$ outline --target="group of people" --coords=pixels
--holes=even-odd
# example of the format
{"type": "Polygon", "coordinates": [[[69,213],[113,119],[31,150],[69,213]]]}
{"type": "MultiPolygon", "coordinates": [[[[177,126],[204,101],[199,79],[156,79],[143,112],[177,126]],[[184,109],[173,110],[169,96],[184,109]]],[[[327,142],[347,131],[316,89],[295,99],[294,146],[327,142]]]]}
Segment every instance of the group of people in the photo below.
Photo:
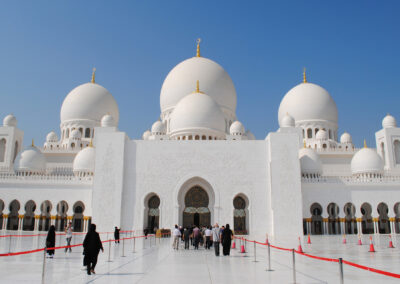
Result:
{"type": "Polygon", "coordinates": [[[188,250],[191,244],[195,250],[199,250],[199,245],[209,250],[213,246],[215,251],[215,255],[219,257],[220,251],[220,244],[222,244],[224,256],[230,255],[231,242],[234,236],[229,224],[226,224],[226,226],[219,227],[217,222],[213,227],[209,226],[204,226],[200,228],[196,226],[184,228],[176,225],[173,231],[173,248],[178,251],[180,242],[184,242],[184,248],[188,250]]]}

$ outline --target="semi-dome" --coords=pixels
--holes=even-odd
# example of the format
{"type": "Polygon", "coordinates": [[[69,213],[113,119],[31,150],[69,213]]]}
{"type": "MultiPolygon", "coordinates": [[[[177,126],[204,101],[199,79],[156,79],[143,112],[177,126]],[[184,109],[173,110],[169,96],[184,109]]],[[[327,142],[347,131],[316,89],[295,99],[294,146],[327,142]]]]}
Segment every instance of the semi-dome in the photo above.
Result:
{"type": "Polygon", "coordinates": [[[144,140],[148,140],[148,139],[151,135],[151,134],[150,130],[147,130],[143,133],[142,138],[144,140]]]}
{"type": "Polygon", "coordinates": [[[352,138],[350,134],[346,132],[345,132],[341,135],[340,139],[340,143],[344,143],[342,144],[348,143],[352,143],[352,138]]]}
{"type": "Polygon", "coordinates": [[[14,169],[16,173],[34,173],[41,174],[45,172],[46,168],[46,159],[42,152],[36,147],[33,145],[20,152],[17,156],[14,163],[14,169]]]}
{"type": "Polygon", "coordinates": [[[213,98],[203,93],[197,93],[197,92],[186,96],[179,102],[172,113],[170,124],[170,131],[172,135],[177,132],[189,134],[192,130],[195,133],[207,131],[225,133],[225,118],[220,108],[213,98]]]}
{"type": "Polygon", "coordinates": [[[16,117],[12,114],[10,114],[6,116],[3,120],[3,126],[13,127],[17,127],[17,121],[16,117]]]}
{"type": "Polygon", "coordinates": [[[316,139],[320,140],[324,140],[328,139],[328,134],[325,130],[321,129],[317,132],[316,137],[316,139]]]}
{"type": "Polygon", "coordinates": [[[388,113],[382,121],[382,127],[385,128],[392,128],[397,127],[396,119],[392,116],[389,114],[388,113]]]}
{"type": "Polygon", "coordinates": [[[89,82],[81,85],[72,90],[66,97],[62,105],[60,115],[61,123],[77,120],[91,120],[99,123],[104,115],[108,113],[114,118],[116,124],[118,124],[119,118],[119,112],[117,103],[111,94],[107,89],[96,83],[89,82]]]}
{"type": "Polygon", "coordinates": [[[245,129],[243,125],[240,121],[235,121],[231,124],[230,129],[230,134],[233,135],[240,135],[240,136],[244,134],[245,133],[245,129]]]}
{"type": "Polygon", "coordinates": [[[279,123],[281,126],[285,114],[288,113],[294,118],[296,123],[319,121],[325,121],[337,125],[338,119],[338,113],[336,104],[328,92],[323,88],[318,85],[312,83],[304,82],[291,89],[284,97],[281,102],[278,114],[279,123]]]}
{"type": "Polygon", "coordinates": [[[87,174],[92,174],[94,173],[95,165],[95,151],[94,147],[90,146],[89,146],[79,151],[75,158],[73,162],[73,170],[74,174],[78,175],[87,174]]]}
{"type": "Polygon", "coordinates": [[[160,100],[161,111],[163,112],[176,106],[180,100],[193,91],[193,87],[198,79],[201,82],[203,91],[216,101],[221,108],[229,110],[234,113],[236,109],[237,99],[234,85],[228,73],[217,63],[209,59],[202,57],[192,57],[180,63],[171,70],[164,81],[161,89],[160,100]]]}
{"type": "Polygon", "coordinates": [[[77,140],[81,139],[82,134],[81,133],[78,129],[74,129],[74,131],[73,129],[70,135],[70,138],[73,139],[77,140]]]}
{"type": "Polygon", "coordinates": [[[322,164],[320,159],[317,153],[313,150],[309,148],[303,148],[299,150],[299,157],[300,161],[301,171],[304,174],[316,174],[320,175],[322,172],[322,164]]]}
{"type": "Polygon", "coordinates": [[[384,170],[384,165],[383,161],[376,151],[377,150],[365,147],[358,151],[353,157],[351,161],[351,168],[352,174],[382,174],[384,170]]]}
{"type": "Polygon", "coordinates": [[[281,121],[280,122],[280,127],[295,127],[295,119],[288,113],[286,113],[283,117],[281,121]]]}
{"type": "Polygon", "coordinates": [[[165,128],[164,124],[160,121],[155,121],[157,122],[154,122],[151,128],[151,133],[154,135],[161,135],[165,134],[165,128]]]}
{"type": "Polygon", "coordinates": [[[48,133],[46,137],[46,142],[56,142],[58,141],[58,137],[56,133],[53,131],[52,131],[48,133]]]}
{"type": "Polygon", "coordinates": [[[101,126],[104,127],[115,127],[117,126],[115,122],[115,120],[112,115],[108,114],[107,114],[103,116],[101,120],[101,126]]]}

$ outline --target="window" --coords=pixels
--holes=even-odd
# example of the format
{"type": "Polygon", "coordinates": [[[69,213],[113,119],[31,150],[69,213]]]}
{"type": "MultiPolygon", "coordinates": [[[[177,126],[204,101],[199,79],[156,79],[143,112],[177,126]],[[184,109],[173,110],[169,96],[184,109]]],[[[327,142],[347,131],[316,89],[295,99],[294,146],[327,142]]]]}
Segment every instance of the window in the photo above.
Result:
{"type": "Polygon", "coordinates": [[[308,128],[310,129],[307,129],[307,138],[312,138],[312,129],[308,128]]]}
{"type": "Polygon", "coordinates": [[[90,128],[86,128],[85,133],[85,138],[90,138],[90,128]]]}

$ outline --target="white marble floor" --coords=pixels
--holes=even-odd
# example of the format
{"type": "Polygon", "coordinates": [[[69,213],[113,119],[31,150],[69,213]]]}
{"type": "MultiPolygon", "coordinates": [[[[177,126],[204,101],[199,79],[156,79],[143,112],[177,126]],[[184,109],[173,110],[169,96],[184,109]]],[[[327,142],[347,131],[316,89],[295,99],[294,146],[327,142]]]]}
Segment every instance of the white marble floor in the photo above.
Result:
{"type": "MultiPolygon", "coordinates": [[[[133,253],[133,240],[127,241],[118,245],[112,243],[110,256],[111,262],[108,262],[108,243],[105,247],[105,253],[100,253],[95,275],[88,276],[82,266],[82,248],[74,248],[72,254],[57,250],[54,259],[46,259],[45,283],[186,283],[293,283],[292,256],[290,252],[271,250],[273,271],[266,271],[267,264],[266,259],[267,252],[265,247],[257,246],[257,262],[254,262],[254,254],[253,245],[247,245],[248,253],[240,254],[237,249],[231,251],[231,257],[215,257],[212,250],[207,251],[202,248],[198,251],[172,250],[170,239],[152,240],[152,247],[149,240],[137,239],[135,253],[133,253]]],[[[312,245],[303,246],[305,252],[316,255],[335,258],[340,257],[353,262],[396,273],[400,273],[400,248],[391,249],[387,248],[388,236],[381,236],[376,239],[376,253],[368,253],[368,245],[360,246],[356,245],[357,240],[355,236],[349,236],[346,245],[341,244],[341,236],[312,237],[312,245]]],[[[7,257],[0,257],[0,283],[41,283],[41,279],[43,263],[43,252],[32,254],[7,257]]],[[[339,283],[339,267],[337,263],[325,262],[296,255],[296,283],[339,283]]],[[[344,265],[344,275],[345,283],[399,283],[400,280],[344,265]]],[[[37,248],[43,244],[45,237],[13,238],[11,244],[11,251],[19,251],[37,248]]],[[[9,252],[9,238],[0,238],[0,253],[9,252]]],[[[57,237],[57,245],[65,243],[63,238],[57,237]]],[[[81,237],[76,237],[74,242],[78,244],[82,241],[81,237]]],[[[101,237],[106,240],[106,235],[101,237]]]]}

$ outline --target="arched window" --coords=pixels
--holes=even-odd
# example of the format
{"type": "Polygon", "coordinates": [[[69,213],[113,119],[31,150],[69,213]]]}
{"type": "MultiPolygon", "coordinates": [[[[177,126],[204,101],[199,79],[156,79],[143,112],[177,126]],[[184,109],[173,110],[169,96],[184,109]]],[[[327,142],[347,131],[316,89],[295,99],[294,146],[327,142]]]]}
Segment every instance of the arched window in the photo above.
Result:
{"type": "Polygon", "coordinates": [[[68,205],[66,201],[60,201],[57,205],[57,213],[55,225],[56,229],[56,231],[63,231],[67,223],[67,215],[68,205]]]}
{"type": "Polygon", "coordinates": [[[234,211],[234,233],[237,235],[246,235],[248,234],[247,230],[246,221],[246,210],[247,206],[246,201],[243,197],[239,196],[236,196],[233,201],[234,211]]]}
{"type": "Polygon", "coordinates": [[[10,212],[8,218],[7,226],[7,230],[18,230],[19,218],[19,214],[20,204],[17,200],[13,200],[10,204],[9,206],[9,210],[10,212]]]}
{"type": "Polygon", "coordinates": [[[307,138],[312,138],[312,129],[310,128],[308,129],[307,130],[307,138]]]}
{"type": "Polygon", "coordinates": [[[152,195],[148,200],[147,205],[146,203],[147,217],[147,228],[149,233],[155,233],[156,231],[159,227],[160,209],[159,210],[160,202],[160,198],[156,195],[152,195]]]}
{"type": "Polygon", "coordinates": [[[202,138],[202,140],[206,140],[207,139],[205,135],[203,135],[202,138]]]}
{"type": "Polygon", "coordinates": [[[323,233],[323,225],[322,210],[322,206],[318,203],[313,203],[310,207],[310,212],[312,216],[311,219],[311,234],[316,235],[322,235],[323,233]]]}
{"type": "Polygon", "coordinates": [[[71,148],[74,149],[75,147],[75,143],[71,143],[71,148]]]}
{"type": "Polygon", "coordinates": [[[30,200],[25,204],[25,212],[23,222],[23,230],[28,231],[33,231],[35,223],[34,212],[36,209],[36,205],[34,201],[30,200]]]}
{"type": "Polygon", "coordinates": [[[81,135],[82,138],[83,136],[83,128],[79,128],[79,131],[81,135]]]}
{"type": "Polygon", "coordinates": [[[396,140],[394,143],[395,159],[396,164],[400,164],[400,141],[396,140]]]}
{"type": "Polygon", "coordinates": [[[382,234],[390,234],[391,232],[390,223],[388,215],[388,207],[386,203],[381,202],[377,207],[377,211],[379,215],[378,221],[378,225],[379,233],[382,234]]]}
{"type": "Polygon", "coordinates": [[[195,138],[195,140],[199,140],[200,139],[199,135],[196,135],[195,138]]]}
{"type": "Polygon", "coordinates": [[[6,139],[4,138],[0,140],[0,162],[4,162],[5,158],[6,144],[6,139]]]}
{"type": "Polygon", "coordinates": [[[5,207],[4,201],[0,199],[0,230],[2,230],[3,226],[3,211],[5,207]]]}
{"type": "Polygon", "coordinates": [[[15,141],[15,146],[14,151],[13,162],[14,162],[18,153],[18,145],[19,147],[18,141],[15,141]]]}
{"type": "Polygon", "coordinates": [[[364,203],[361,205],[362,223],[362,233],[365,234],[373,234],[374,232],[374,226],[372,216],[371,217],[372,212],[372,208],[370,204],[368,203],[364,203]]]}
{"type": "Polygon", "coordinates": [[[90,138],[90,128],[86,128],[85,131],[85,138],[90,138]]]}
{"type": "Polygon", "coordinates": [[[335,203],[331,203],[327,206],[328,218],[328,234],[340,234],[340,228],[339,215],[338,217],[339,211],[339,206],[335,203]]]}
{"type": "Polygon", "coordinates": [[[83,213],[85,209],[83,202],[79,201],[73,205],[73,211],[74,213],[72,221],[72,226],[74,231],[77,232],[82,232],[84,228],[84,221],[83,223],[84,217],[83,213]]]}
{"type": "Polygon", "coordinates": [[[314,136],[316,136],[317,132],[318,134],[319,129],[317,128],[315,128],[314,136]]]}
{"type": "Polygon", "coordinates": [[[356,210],[355,205],[349,202],[350,203],[346,203],[344,207],[345,219],[345,224],[344,233],[347,234],[356,234],[358,233],[356,217],[355,216],[356,210]]]}
{"type": "Polygon", "coordinates": [[[52,205],[50,201],[49,200],[45,200],[47,201],[42,202],[40,209],[41,209],[41,213],[39,223],[39,231],[48,231],[50,226],[51,216],[52,205]]]}

